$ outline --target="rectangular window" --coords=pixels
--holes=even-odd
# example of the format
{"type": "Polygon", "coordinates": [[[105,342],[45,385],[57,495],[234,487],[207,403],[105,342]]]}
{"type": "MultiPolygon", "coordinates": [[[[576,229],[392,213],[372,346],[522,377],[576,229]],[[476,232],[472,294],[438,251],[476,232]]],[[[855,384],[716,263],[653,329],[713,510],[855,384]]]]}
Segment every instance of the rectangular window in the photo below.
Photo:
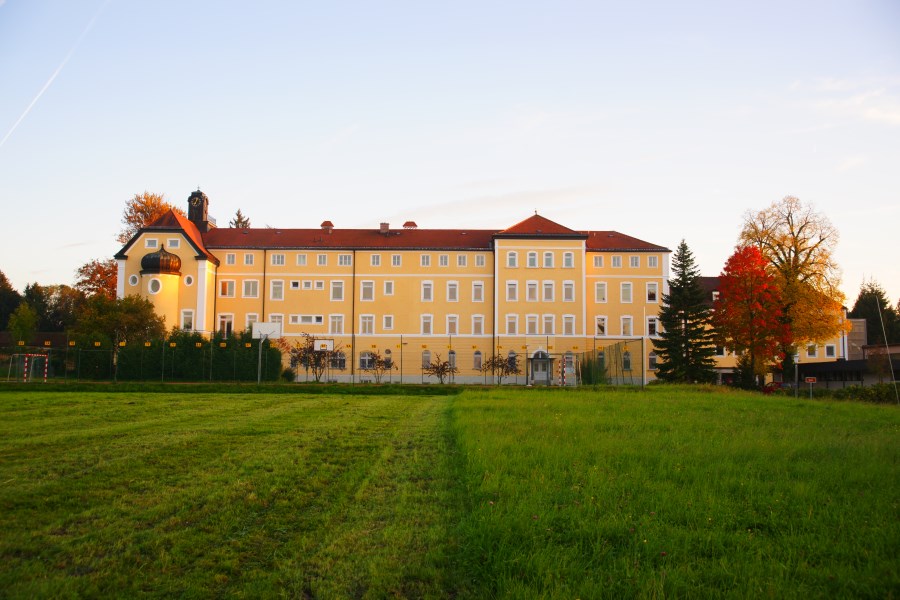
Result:
{"type": "Polygon", "coordinates": [[[258,284],[258,280],[246,280],[243,282],[242,297],[247,298],[255,298],[259,296],[258,284]]]}
{"type": "Polygon", "coordinates": [[[639,268],[640,264],[640,257],[638,256],[631,256],[629,257],[630,267],[633,268],[639,268]]]}
{"type": "Polygon", "coordinates": [[[508,314],[506,317],[506,335],[517,335],[517,328],[518,316],[513,314],[508,314]]]}
{"type": "Polygon", "coordinates": [[[220,314],[218,320],[218,330],[220,334],[227,336],[232,334],[233,330],[233,314],[220,314]]]}
{"type": "Polygon", "coordinates": [[[172,238],[167,240],[166,244],[169,249],[176,249],[180,248],[180,239],[176,238],[172,238]]]}
{"type": "Polygon", "coordinates": [[[472,335],[483,335],[483,327],[484,319],[483,315],[473,315],[472,320],[472,335]]]}
{"type": "Polygon", "coordinates": [[[478,254],[477,256],[476,254],[476,267],[484,267],[486,262],[485,257],[486,256],[482,254],[478,254]]]}
{"type": "Polygon", "coordinates": [[[181,310],[181,330],[194,330],[194,310],[181,310]]]}
{"type": "Polygon", "coordinates": [[[383,315],[383,330],[393,330],[393,315],[383,315]]]}
{"type": "Polygon", "coordinates": [[[480,351],[475,351],[473,358],[473,369],[479,372],[482,368],[483,362],[483,357],[480,351]]]}
{"type": "Polygon", "coordinates": [[[391,259],[391,263],[393,267],[400,267],[402,263],[401,255],[399,254],[393,254],[391,259]]]}
{"type": "Polygon", "coordinates": [[[571,336],[575,335],[575,317],[572,315],[563,315],[563,336],[571,336]]]}
{"type": "Polygon", "coordinates": [[[447,327],[446,331],[448,335],[458,335],[458,315],[448,315],[447,318],[446,327],[447,327]]]}
{"type": "Polygon", "coordinates": [[[374,335],[374,315],[360,315],[360,335],[374,335]]]}
{"type": "Polygon", "coordinates": [[[343,334],[343,315],[330,315],[329,320],[329,333],[334,334],[343,334]]]}
{"type": "Polygon", "coordinates": [[[646,285],[646,299],[648,303],[656,303],[658,299],[658,283],[654,282],[648,282],[646,285]]]}
{"type": "Polygon", "coordinates": [[[235,282],[232,280],[221,280],[219,283],[219,293],[221,297],[235,297],[235,282]]]}
{"type": "Polygon", "coordinates": [[[421,335],[432,335],[432,315],[421,315],[421,335]]]}
{"type": "Polygon", "coordinates": [[[296,266],[306,266],[307,264],[307,255],[298,253],[296,256],[296,266]]]}
{"type": "Polygon", "coordinates": [[[430,255],[426,254],[422,254],[420,257],[420,266],[425,267],[430,267],[431,263],[431,259],[430,255]]]}
{"type": "Polygon", "coordinates": [[[445,254],[441,254],[440,256],[439,254],[439,266],[442,267],[448,267],[449,265],[449,255],[445,254]]]}
{"type": "Polygon", "coordinates": [[[622,303],[632,303],[632,284],[629,282],[624,282],[620,284],[620,298],[622,303]]]}
{"type": "Polygon", "coordinates": [[[254,255],[251,253],[245,253],[244,256],[244,265],[245,265],[249,266],[254,264],[254,255]]]}
{"type": "Polygon", "coordinates": [[[248,331],[252,331],[254,324],[258,322],[258,315],[255,313],[249,313],[246,315],[245,330],[248,331]]]}
{"type": "Polygon", "coordinates": [[[612,255],[612,267],[615,268],[621,268],[622,266],[622,257],[618,255],[614,255],[613,257],[612,255]]]}
{"type": "Polygon", "coordinates": [[[544,281],[543,284],[543,302],[554,302],[554,283],[551,281],[544,281]]]}
{"type": "Polygon", "coordinates": [[[484,302],[484,293],[483,295],[484,286],[483,282],[478,281],[472,283],[472,302],[484,302]]]}
{"type": "Polygon", "coordinates": [[[574,268],[574,254],[571,252],[565,252],[563,255],[563,268],[574,268]]]}
{"type": "Polygon", "coordinates": [[[607,320],[605,316],[596,316],[595,319],[595,335],[599,336],[603,336],[607,335],[607,320]]]}
{"type": "Polygon", "coordinates": [[[291,280],[293,281],[290,281],[290,289],[293,290],[299,290],[300,288],[300,281],[295,280],[291,280]]]}
{"type": "Polygon", "coordinates": [[[526,301],[531,302],[538,302],[538,281],[526,281],[526,301]]]}
{"type": "Polygon", "coordinates": [[[283,324],[283,315],[279,314],[270,314],[269,317],[269,322],[281,325],[283,324]]]}
{"type": "Polygon", "coordinates": [[[145,239],[145,247],[149,249],[154,249],[158,247],[158,240],[156,239],[145,239]]]}
{"type": "Polygon", "coordinates": [[[370,265],[374,267],[376,267],[380,266],[381,262],[381,256],[378,254],[373,254],[370,258],[370,265]]]}
{"type": "Polygon", "coordinates": [[[538,324],[538,315],[526,315],[526,335],[539,335],[538,324]]]}
{"type": "Polygon", "coordinates": [[[595,303],[607,303],[607,286],[606,282],[595,282],[595,303]]]}
{"type": "Polygon", "coordinates": [[[656,256],[648,256],[647,260],[649,269],[650,268],[658,268],[658,257],[656,256]]]}
{"type": "Polygon", "coordinates": [[[543,315],[543,335],[555,335],[555,315],[543,315]]]}
{"type": "Polygon", "coordinates": [[[570,281],[565,281],[567,282],[563,282],[563,302],[574,302],[575,298],[575,291],[574,282],[570,281]]]}
{"type": "Polygon", "coordinates": [[[724,356],[726,355],[726,351],[725,347],[721,346],[716,346],[715,351],[716,356],[724,356]]]}
{"type": "Polygon", "coordinates": [[[383,291],[384,295],[389,296],[394,295],[394,282],[391,280],[384,281],[383,291]]]}
{"type": "Polygon", "coordinates": [[[593,258],[593,264],[595,268],[603,268],[603,256],[601,255],[595,255],[593,258]]]}
{"type": "Polygon", "coordinates": [[[343,286],[343,281],[331,281],[331,288],[330,297],[331,301],[344,301],[343,286]]]}
{"type": "Polygon", "coordinates": [[[226,256],[226,265],[234,265],[236,260],[236,257],[234,253],[227,253],[226,256]]]}
{"type": "Polygon", "coordinates": [[[352,255],[348,254],[340,254],[338,257],[338,266],[352,266],[352,255]]]}
{"type": "Polygon", "coordinates": [[[538,256],[537,252],[528,252],[527,257],[527,268],[538,268],[538,256]]]}
{"type": "Polygon", "coordinates": [[[507,268],[517,268],[517,253],[513,251],[507,253],[507,268]]]}
{"type": "Polygon", "coordinates": [[[457,254],[457,266],[460,267],[466,267],[467,265],[467,256],[463,254],[459,254],[458,256],[457,254]]]}
{"type": "Polygon", "coordinates": [[[317,290],[324,290],[325,288],[324,281],[322,280],[316,280],[314,283],[314,289],[317,290]]]}
{"type": "Polygon", "coordinates": [[[825,348],[825,356],[828,358],[835,358],[836,356],[836,349],[835,345],[826,345],[825,348]]]}
{"type": "Polygon", "coordinates": [[[302,289],[306,290],[310,290],[313,289],[313,282],[310,280],[304,280],[302,283],[302,289]]]}
{"type": "Polygon", "coordinates": [[[447,302],[458,302],[458,282],[452,281],[447,283],[447,302]]]}
{"type": "Polygon", "coordinates": [[[513,281],[508,281],[506,285],[506,300],[512,302],[517,301],[517,282],[513,281]]]}
{"type": "Polygon", "coordinates": [[[317,266],[327,266],[327,254],[318,254],[317,257],[317,266]]]}
{"type": "Polygon", "coordinates": [[[270,283],[270,298],[274,301],[284,300],[284,282],[281,280],[272,280],[270,283]]]}
{"type": "Polygon", "coordinates": [[[658,321],[656,317],[647,317],[647,336],[653,336],[658,335],[658,321]]]}
{"type": "Polygon", "coordinates": [[[631,316],[622,316],[621,319],[621,335],[626,336],[633,336],[633,322],[631,316]]]}
{"type": "Polygon", "coordinates": [[[361,301],[374,301],[374,281],[361,281],[361,293],[360,297],[361,301]]]}
{"type": "Polygon", "coordinates": [[[544,268],[554,268],[554,256],[553,252],[544,252],[543,257],[543,264],[544,268]]]}
{"type": "Polygon", "coordinates": [[[816,358],[817,356],[817,346],[812,344],[811,344],[807,346],[807,357],[812,358],[816,358]]]}
{"type": "Polygon", "coordinates": [[[421,300],[424,302],[431,302],[433,299],[433,285],[431,281],[426,281],[421,283],[421,300]]]}
{"type": "Polygon", "coordinates": [[[283,266],[285,263],[285,254],[271,254],[271,264],[274,266],[283,266]]]}

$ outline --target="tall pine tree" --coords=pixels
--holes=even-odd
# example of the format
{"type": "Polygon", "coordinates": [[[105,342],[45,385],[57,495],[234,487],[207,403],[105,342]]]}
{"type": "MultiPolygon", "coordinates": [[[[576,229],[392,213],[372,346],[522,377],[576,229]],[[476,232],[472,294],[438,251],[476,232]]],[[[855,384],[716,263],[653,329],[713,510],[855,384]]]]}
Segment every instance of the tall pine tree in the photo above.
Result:
{"type": "Polygon", "coordinates": [[[658,359],[657,377],[663,381],[691,383],[698,382],[713,382],[715,378],[715,346],[710,321],[710,308],[700,284],[700,275],[692,253],[683,239],[673,257],[673,277],[669,283],[669,292],[662,296],[663,305],[659,315],[662,330],[654,344],[658,359]]]}

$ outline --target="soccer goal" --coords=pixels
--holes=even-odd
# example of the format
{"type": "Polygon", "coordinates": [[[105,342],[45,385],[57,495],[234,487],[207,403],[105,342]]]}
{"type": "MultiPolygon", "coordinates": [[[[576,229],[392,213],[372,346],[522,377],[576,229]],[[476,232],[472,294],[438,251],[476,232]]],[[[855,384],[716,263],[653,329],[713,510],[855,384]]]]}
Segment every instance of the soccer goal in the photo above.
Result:
{"type": "Polygon", "coordinates": [[[21,381],[25,383],[32,381],[35,377],[42,378],[44,383],[47,383],[49,368],[49,356],[46,354],[36,354],[24,353],[22,354],[13,354],[10,358],[7,381],[21,381]]]}

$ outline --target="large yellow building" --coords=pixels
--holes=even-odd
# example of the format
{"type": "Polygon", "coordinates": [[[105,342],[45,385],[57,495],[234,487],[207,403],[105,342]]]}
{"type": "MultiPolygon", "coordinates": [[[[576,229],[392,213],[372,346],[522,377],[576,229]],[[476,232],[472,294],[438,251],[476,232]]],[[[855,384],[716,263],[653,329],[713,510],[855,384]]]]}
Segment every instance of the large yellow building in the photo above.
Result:
{"type": "Polygon", "coordinates": [[[285,338],[298,338],[305,333],[332,341],[344,355],[329,378],[340,380],[363,380],[373,351],[391,358],[411,380],[422,364],[439,356],[452,361],[459,370],[456,382],[484,382],[481,364],[494,354],[519,356],[524,373],[517,382],[558,383],[570,373],[576,356],[628,340],[628,370],[639,383],[653,377],[652,339],[658,331],[657,316],[669,276],[669,249],[613,231],[575,231],[536,214],[504,230],[420,229],[408,221],[402,228],[338,229],[326,220],[318,229],[262,229],[216,228],[208,218],[208,198],[198,190],[189,197],[188,218],[171,211],[138,233],[118,252],[118,296],[137,294],[149,299],[169,326],[209,333],[239,331],[257,322],[279,323],[285,338]]]}

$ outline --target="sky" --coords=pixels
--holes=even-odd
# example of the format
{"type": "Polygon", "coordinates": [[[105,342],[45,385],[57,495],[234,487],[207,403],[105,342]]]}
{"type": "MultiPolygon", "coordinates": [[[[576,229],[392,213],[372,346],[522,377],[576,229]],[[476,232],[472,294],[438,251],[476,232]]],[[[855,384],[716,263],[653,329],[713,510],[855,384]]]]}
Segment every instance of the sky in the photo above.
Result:
{"type": "Polygon", "coordinates": [[[849,307],[864,281],[877,280],[895,305],[900,299],[900,268],[896,262],[900,217],[900,3],[893,0],[706,2],[527,2],[399,2],[35,0],[0,0],[0,268],[20,292],[28,283],[71,284],[79,265],[115,254],[124,202],[140,192],[154,192],[186,210],[188,195],[199,187],[210,199],[210,213],[225,227],[239,207],[255,227],[312,228],[329,219],[339,228],[370,228],[413,220],[422,228],[506,228],[537,212],[572,229],[613,230],[674,249],[684,238],[704,275],[718,275],[734,249],[744,217],[790,194],[811,205],[833,223],[841,235],[836,254],[849,307]]]}

